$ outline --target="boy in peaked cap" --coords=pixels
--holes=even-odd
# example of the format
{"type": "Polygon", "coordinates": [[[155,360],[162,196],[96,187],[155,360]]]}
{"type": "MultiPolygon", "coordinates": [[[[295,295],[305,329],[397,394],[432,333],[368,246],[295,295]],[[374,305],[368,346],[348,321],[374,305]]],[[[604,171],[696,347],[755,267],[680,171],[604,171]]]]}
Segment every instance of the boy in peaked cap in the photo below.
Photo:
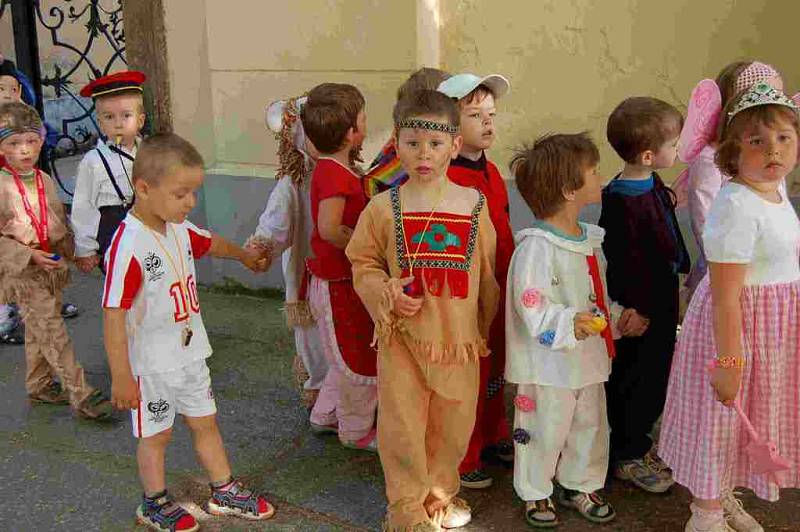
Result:
{"type": "Polygon", "coordinates": [[[103,271],[103,258],[115,232],[133,202],[134,194],[131,177],[132,167],[141,138],[140,133],[145,121],[142,87],[147,76],[137,71],[123,71],[104,76],[94,80],[81,89],[80,96],[93,98],[98,121],[103,137],[99,139],[95,148],[87,153],[79,165],[73,200],[72,223],[76,245],[76,262],[80,270],[87,273],[100,264],[103,271]]]}

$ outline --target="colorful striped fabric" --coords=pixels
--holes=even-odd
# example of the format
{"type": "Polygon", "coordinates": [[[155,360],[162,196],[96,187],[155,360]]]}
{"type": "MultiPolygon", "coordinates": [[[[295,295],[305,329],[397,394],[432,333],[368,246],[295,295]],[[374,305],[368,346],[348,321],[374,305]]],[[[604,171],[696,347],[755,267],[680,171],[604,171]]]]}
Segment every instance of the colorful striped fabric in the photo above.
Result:
{"type": "Polygon", "coordinates": [[[383,147],[372,163],[368,172],[363,179],[363,184],[366,195],[369,198],[391,188],[398,186],[405,182],[408,176],[404,169],[403,169],[397,156],[393,140],[391,138],[383,147]]]}

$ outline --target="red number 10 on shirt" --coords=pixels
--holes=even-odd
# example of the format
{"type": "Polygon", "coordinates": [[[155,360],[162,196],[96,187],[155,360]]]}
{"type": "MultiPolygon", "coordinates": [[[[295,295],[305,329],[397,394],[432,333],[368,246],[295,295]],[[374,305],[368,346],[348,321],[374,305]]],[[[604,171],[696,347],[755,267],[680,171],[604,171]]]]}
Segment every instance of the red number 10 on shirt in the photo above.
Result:
{"type": "Polygon", "coordinates": [[[189,320],[189,310],[194,313],[200,313],[199,299],[195,280],[192,274],[187,278],[186,285],[188,292],[188,309],[187,306],[187,296],[184,292],[183,284],[179,282],[173,283],[170,287],[170,292],[175,308],[174,318],[176,323],[189,320]]]}

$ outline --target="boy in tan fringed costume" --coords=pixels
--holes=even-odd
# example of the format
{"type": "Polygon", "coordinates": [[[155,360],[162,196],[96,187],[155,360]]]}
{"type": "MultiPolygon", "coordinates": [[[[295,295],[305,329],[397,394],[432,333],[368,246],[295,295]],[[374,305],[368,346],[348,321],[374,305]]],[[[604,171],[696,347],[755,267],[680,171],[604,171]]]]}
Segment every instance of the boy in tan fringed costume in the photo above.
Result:
{"type": "Polygon", "coordinates": [[[69,270],[66,261],[72,259],[74,244],[62,207],[50,178],[35,166],[43,143],[44,129],[36,110],[20,101],[0,105],[0,154],[5,159],[0,174],[0,301],[15,301],[20,305],[26,329],[25,345],[26,361],[26,390],[33,403],[70,404],[76,416],[91,419],[106,417],[112,412],[110,402],[86,382],[83,369],[75,359],[73,347],[61,315],[62,290],[69,280],[69,270]],[[53,381],[51,375],[57,376],[61,382],[61,387],[53,381]]]}
{"type": "Polygon", "coordinates": [[[460,487],[458,467],[466,451],[475,420],[479,378],[479,358],[489,354],[485,338],[498,306],[499,288],[494,276],[495,234],[483,197],[478,191],[448,182],[447,171],[450,160],[457,155],[462,141],[458,133],[459,112],[454,102],[436,91],[421,91],[397,103],[394,115],[397,153],[410,179],[404,184],[374,197],[362,214],[346,250],[352,265],[354,286],[375,324],[378,353],[378,448],[385,477],[388,508],[385,529],[392,531],[435,531],[465,526],[472,518],[467,502],[455,497],[460,487]]]}

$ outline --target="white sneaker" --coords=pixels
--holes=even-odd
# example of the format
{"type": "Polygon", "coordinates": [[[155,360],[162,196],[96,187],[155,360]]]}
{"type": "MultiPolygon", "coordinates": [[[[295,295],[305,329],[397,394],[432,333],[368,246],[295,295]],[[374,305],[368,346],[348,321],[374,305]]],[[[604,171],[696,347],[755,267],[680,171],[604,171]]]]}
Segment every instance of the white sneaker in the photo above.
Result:
{"type": "Polygon", "coordinates": [[[456,529],[467,525],[471,520],[471,509],[466,501],[455,496],[448,505],[448,506],[438,512],[434,521],[440,525],[442,529],[456,529]]]}
{"type": "Polygon", "coordinates": [[[757,521],[757,520],[744,509],[742,501],[738,499],[733,491],[725,491],[721,498],[721,502],[726,520],[731,528],[738,532],[764,532],[764,528],[757,521]]]}
{"type": "MultiPolygon", "coordinates": [[[[687,532],[738,532],[730,527],[724,517],[720,514],[719,519],[708,525],[704,528],[698,527],[700,520],[694,506],[692,504],[692,516],[686,524],[684,531],[687,532]]],[[[700,512],[704,512],[701,509],[700,512]]]]}

